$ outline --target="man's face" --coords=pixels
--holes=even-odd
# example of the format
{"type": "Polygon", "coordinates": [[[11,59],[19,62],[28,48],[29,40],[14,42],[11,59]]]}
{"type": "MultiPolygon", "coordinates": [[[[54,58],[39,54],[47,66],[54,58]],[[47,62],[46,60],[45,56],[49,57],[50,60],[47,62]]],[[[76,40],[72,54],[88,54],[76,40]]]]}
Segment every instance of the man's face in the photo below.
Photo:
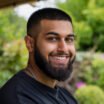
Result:
{"type": "Polygon", "coordinates": [[[37,40],[35,44],[35,50],[34,57],[36,65],[48,76],[54,79],[59,80],[64,80],[68,78],[72,71],[72,65],[75,58],[75,54],[74,39],[74,35],[72,27],[72,25],[69,21],[59,20],[42,20],[41,23],[41,31],[37,37],[37,40]]]}

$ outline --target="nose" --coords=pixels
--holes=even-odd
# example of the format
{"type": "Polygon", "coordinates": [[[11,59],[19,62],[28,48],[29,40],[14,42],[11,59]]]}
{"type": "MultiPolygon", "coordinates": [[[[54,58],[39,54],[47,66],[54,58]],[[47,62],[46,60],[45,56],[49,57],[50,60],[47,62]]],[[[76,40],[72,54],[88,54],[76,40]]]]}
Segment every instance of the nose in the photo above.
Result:
{"type": "Polygon", "coordinates": [[[60,51],[64,52],[67,51],[68,46],[67,45],[65,41],[64,40],[60,40],[62,41],[59,41],[57,50],[60,51]]]}

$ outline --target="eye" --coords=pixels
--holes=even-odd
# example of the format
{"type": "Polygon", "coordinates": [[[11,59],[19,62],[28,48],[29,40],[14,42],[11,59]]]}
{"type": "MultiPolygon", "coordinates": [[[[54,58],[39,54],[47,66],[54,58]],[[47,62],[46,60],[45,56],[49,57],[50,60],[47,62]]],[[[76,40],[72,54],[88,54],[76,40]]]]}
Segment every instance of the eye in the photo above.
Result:
{"type": "Polygon", "coordinates": [[[68,43],[74,43],[75,38],[73,37],[68,37],[64,40],[68,43]]]}
{"type": "Polygon", "coordinates": [[[53,42],[57,41],[59,39],[56,37],[48,37],[47,40],[53,42]]]}

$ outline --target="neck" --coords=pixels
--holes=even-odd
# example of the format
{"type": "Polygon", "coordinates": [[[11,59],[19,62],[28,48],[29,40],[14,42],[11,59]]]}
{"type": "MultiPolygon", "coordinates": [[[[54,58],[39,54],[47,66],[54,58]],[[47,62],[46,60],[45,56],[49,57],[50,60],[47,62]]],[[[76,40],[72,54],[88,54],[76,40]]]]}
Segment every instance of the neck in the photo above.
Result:
{"type": "Polygon", "coordinates": [[[28,64],[28,65],[25,71],[28,75],[36,80],[41,83],[49,87],[54,88],[56,84],[57,81],[53,79],[52,79],[46,75],[35,65],[28,64]]]}

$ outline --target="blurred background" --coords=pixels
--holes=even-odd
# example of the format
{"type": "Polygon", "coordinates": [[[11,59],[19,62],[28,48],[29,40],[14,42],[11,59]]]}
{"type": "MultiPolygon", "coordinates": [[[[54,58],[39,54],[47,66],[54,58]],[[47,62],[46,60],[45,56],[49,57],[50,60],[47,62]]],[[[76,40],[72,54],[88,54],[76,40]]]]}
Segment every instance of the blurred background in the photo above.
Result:
{"type": "Polygon", "coordinates": [[[74,31],[76,36],[76,41],[75,46],[76,44],[77,53],[76,60],[74,64],[74,70],[71,77],[67,81],[58,83],[59,85],[64,87],[69,91],[74,94],[74,96],[78,99],[79,103],[80,104],[104,104],[104,0],[34,0],[33,2],[25,3],[27,4],[17,5],[12,5],[14,6],[0,8],[0,87],[2,87],[6,82],[9,79],[17,72],[21,70],[26,67],[28,57],[28,53],[24,42],[24,37],[26,34],[26,23],[29,17],[32,13],[33,12],[41,8],[46,7],[53,7],[60,8],[71,16],[73,20],[74,31]]]}

